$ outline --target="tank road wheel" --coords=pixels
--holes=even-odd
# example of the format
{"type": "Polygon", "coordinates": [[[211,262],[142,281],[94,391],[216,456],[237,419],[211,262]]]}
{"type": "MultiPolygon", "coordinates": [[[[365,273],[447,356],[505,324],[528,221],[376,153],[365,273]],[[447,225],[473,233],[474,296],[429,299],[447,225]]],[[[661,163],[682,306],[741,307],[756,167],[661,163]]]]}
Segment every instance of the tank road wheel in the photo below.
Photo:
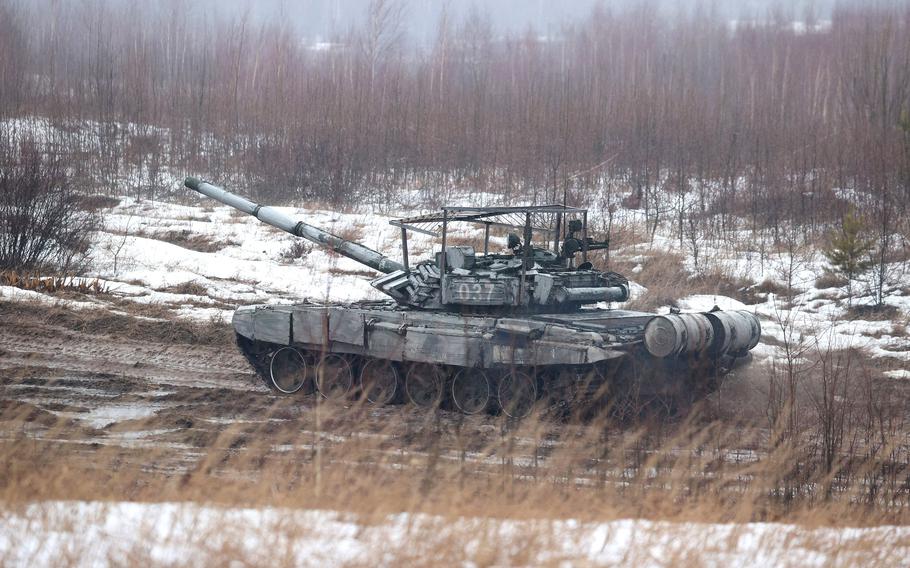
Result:
{"type": "Polygon", "coordinates": [[[452,399],[456,407],[462,412],[469,415],[480,413],[487,409],[492,397],[492,389],[487,374],[478,369],[465,369],[459,371],[452,381],[452,399]]]}
{"type": "Polygon", "coordinates": [[[515,370],[504,375],[498,384],[498,400],[503,413],[512,418],[520,419],[529,416],[536,402],[538,391],[535,378],[524,371],[515,370]]]}
{"type": "Polygon", "coordinates": [[[269,374],[271,381],[271,386],[276,390],[285,394],[292,394],[301,390],[307,382],[309,378],[307,374],[308,366],[303,356],[298,350],[291,347],[282,347],[273,353],[269,366],[269,374]]]}
{"type": "Polygon", "coordinates": [[[393,402],[398,392],[398,386],[400,382],[400,375],[398,369],[391,361],[379,359],[370,359],[363,365],[360,375],[360,387],[364,397],[371,403],[382,405],[389,404],[393,402]]]}
{"type": "Polygon", "coordinates": [[[319,393],[325,398],[331,400],[342,400],[351,392],[354,382],[354,377],[352,367],[346,358],[335,354],[329,354],[321,359],[316,368],[316,386],[319,393]]]}
{"type": "Polygon", "coordinates": [[[446,380],[446,373],[441,366],[424,363],[418,363],[409,366],[405,380],[405,389],[408,399],[417,406],[425,408],[435,408],[440,405],[444,394],[444,388],[446,380]]]}

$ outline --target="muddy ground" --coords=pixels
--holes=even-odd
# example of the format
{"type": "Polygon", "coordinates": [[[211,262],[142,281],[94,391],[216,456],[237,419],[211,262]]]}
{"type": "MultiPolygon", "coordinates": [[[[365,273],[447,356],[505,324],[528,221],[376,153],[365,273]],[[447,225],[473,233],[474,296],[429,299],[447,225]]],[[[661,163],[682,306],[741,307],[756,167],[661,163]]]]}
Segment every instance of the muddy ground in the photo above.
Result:
{"type": "MultiPolygon", "coordinates": [[[[500,460],[479,453],[502,434],[502,423],[496,416],[469,417],[443,410],[429,412],[403,405],[377,408],[354,402],[341,406],[321,404],[320,418],[315,411],[317,402],[313,396],[278,396],[268,390],[238,351],[228,324],[216,324],[220,329],[189,329],[177,322],[159,325],[136,314],[113,316],[25,304],[0,303],[0,378],[0,440],[11,441],[27,438],[43,445],[53,446],[88,462],[99,448],[117,451],[121,459],[145,470],[177,474],[197,468],[215,448],[228,447],[241,453],[247,446],[271,444],[272,455],[292,454],[298,459],[310,459],[314,440],[328,446],[351,442],[352,438],[369,437],[373,449],[392,455],[407,446],[409,452],[422,453],[429,446],[453,459],[500,460]]],[[[526,440],[528,453],[545,451],[547,434],[539,441],[526,440]]],[[[407,462],[410,454],[404,454],[400,461],[407,462]]]]}

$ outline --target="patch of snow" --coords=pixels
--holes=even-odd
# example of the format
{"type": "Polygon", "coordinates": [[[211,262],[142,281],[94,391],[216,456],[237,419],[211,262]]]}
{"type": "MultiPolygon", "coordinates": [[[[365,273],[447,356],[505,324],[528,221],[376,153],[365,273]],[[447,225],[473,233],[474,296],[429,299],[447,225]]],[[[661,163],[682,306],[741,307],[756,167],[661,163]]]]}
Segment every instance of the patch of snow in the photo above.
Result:
{"type": "Polygon", "coordinates": [[[884,371],[884,375],[891,378],[898,379],[910,379],[910,370],[900,369],[894,370],[884,371]]]}
{"type": "Polygon", "coordinates": [[[676,302],[680,308],[685,311],[698,312],[709,312],[716,306],[725,311],[740,310],[752,311],[746,305],[741,302],[729,297],[717,295],[692,295],[676,302]]]}
{"type": "Polygon", "coordinates": [[[433,515],[401,513],[378,519],[360,519],[357,515],[319,510],[224,508],[178,503],[39,502],[20,509],[0,512],[4,521],[0,530],[0,556],[6,566],[52,565],[64,558],[89,566],[124,565],[140,557],[153,565],[256,564],[281,564],[303,566],[335,566],[357,564],[391,564],[402,557],[457,561],[461,554],[469,565],[483,558],[496,564],[574,564],[661,566],[677,563],[739,567],[762,566],[823,566],[831,564],[900,565],[910,552],[910,526],[884,526],[869,528],[807,528],[794,525],[763,523],[733,524],[678,523],[628,519],[591,523],[574,520],[507,520],[488,518],[445,518],[433,515]]]}
{"type": "Polygon", "coordinates": [[[99,304],[92,302],[88,302],[57,298],[52,295],[30,290],[25,290],[10,286],[0,286],[0,300],[9,301],[30,301],[40,303],[44,305],[65,307],[73,309],[89,309],[98,308],[99,304]]]}

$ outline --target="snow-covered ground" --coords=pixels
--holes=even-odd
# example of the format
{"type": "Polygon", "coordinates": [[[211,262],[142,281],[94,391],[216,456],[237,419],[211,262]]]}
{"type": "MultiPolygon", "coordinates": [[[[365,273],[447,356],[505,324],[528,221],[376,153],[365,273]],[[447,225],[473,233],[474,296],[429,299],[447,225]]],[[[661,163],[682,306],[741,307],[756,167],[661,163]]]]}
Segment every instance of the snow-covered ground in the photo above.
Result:
{"type": "Polygon", "coordinates": [[[400,514],[364,519],[352,514],[314,510],[218,508],[192,504],[162,503],[43,502],[0,513],[4,528],[0,533],[0,563],[5,566],[68,565],[95,566],[144,564],[182,566],[218,564],[311,566],[427,564],[446,562],[474,566],[482,564],[510,565],[575,564],[655,566],[688,565],[740,567],[791,566],[904,566],[910,552],[910,527],[883,526],[871,528],[807,528],[793,525],[760,523],[735,524],[672,523],[630,519],[591,523],[568,520],[503,520],[488,518],[445,518],[422,514],[400,514]]]}

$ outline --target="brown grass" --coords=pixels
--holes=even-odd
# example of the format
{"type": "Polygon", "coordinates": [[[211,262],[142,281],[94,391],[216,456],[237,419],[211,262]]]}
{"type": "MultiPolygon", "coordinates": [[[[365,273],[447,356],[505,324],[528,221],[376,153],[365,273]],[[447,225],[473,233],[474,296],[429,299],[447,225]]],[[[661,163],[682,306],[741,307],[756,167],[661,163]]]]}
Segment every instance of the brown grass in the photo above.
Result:
{"type": "Polygon", "coordinates": [[[570,426],[537,419],[516,425],[488,418],[489,429],[428,416],[403,408],[377,419],[359,405],[347,408],[325,403],[287,420],[291,405],[277,398],[258,423],[237,422],[196,441],[201,453],[186,469],[168,445],[138,453],[118,446],[92,448],[86,453],[77,442],[85,436],[68,420],[55,420],[29,406],[5,408],[2,417],[7,431],[23,431],[26,423],[44,430],[40,438],[18,438],[0,443],[0,499],[8,503],[55,499],[213,502],[233,506],[276,506],[340,510],[370,516],[409,511],[445,516],[598,520],[633,517],[681,521],[716,522],[777,521],[829,525],[909,523],[906,480],[907,452],[898,436],[884,440],[900,462],[871,455],[866,447],[846,456],[833,477],[817,465],[812,439],[774,446],[759,428],[693,419],[674,426],[651,424],[625,429],[603,424],[570,426]],[[838,485],[829,496],[822,492],[834,479],[838,485]]]}
{"type": "Polygon", "coordinates": [[[280,253],[279,260],[285,262],[290,262],[307,257],[313,249],[313,244],[303,239],[297,239],[290,244],[285,250],[280,253]]]}
{"type": "Polygon", "coordinates": [[[750,278],[737,276],[718,268],[702,274],[692,275],[686,270],[683,257],[677,254],[660,251],[653,251],[646,254],[641,264],[642,268],[637,274],[632,272],[634,264],[630,262],[614,262],[611,268],[625,274],[638,283],[647,288],[647,292],[629,302],[629,308],[647,311],[652,311],[665,306],[675,307],[679,299],[694,294],[719,295],[729,297],[750,305],[762,302],[766,299],[769,292],[779,293],[783,288],[768,280],[757,286],[750,278]]]}
{"type": "MultiPolygon", "coordinates": [[[[679,299],[689,294],[689,275],[684,266],[683,259],[680,255],[658,251],[647,253],[645,258],[641,263],[642,267],[641,271],[633,275],[629,269],[624,272],[638,283],[647,288],[647,292],[640,297],[632,300],[628,305],[629,309],[647,310],[654,310],[663,306],[674,306],[679,299]]],[[[625,267],[618,265],[613,268],[622,273],[625,267]]]]}
{"type": "Polygon", "coordinates": [[[208,296],[208,289],[203,285],[193,281],[189,281],[183,283],[162,288],[156,289],[156,291],[177,294],[196,296],[201,296],[203,297],[208,296]]]}
{"type": "MultiPolygon", "coordinates": [[[[447,246],[472,246],[476,254],[482,254],[484,249],[484,238],[483,234],[467,236],[459,234],[448,234],[446,241],[447,246]]],[[[497,248],[495,243],[491,243],[490,248],[491,252],[494,252],[497,248]]]]}
{"type": "MultiPolygon", "coordinates": [[[[773,387],[788,379],[783,369],[756,366],[727,380],[737,389],[724,388],[681,420],[668,421],[652,415],[620,423],[606,414],[581,422],[559,420],[543,412],[517,424],[500,416],[469,417],[402,406],[377,409],[362,402],[326,403],[312,397],[281,397],[263,393],[197,389],[179,405],[148,419],[118,424],[114,430],[167,429],[160,446],[140,449],[112,444],[85,444],[86,436],[101,436],[32,404],[4,403],[0,408],[0,499],[8,504],[54,499],[212,502],[227,505],[320,508],[351,512],[368,517],[404,511],[430,513],[448,518],[457,516],[596,521],[630,517],[699,522],[783,521],[816,525],[910,523],[910,428],[905,402],[910,394],[900,383],[884,380],[860,351],[803,353],[813,359],[798,376],[800,399],[782,400],[773,387]],[[835,420],[841,431],[833,462],[824,458],[820,436],[835,420]],[[787,423],[785,417],[791,404],[799,405],[799,427],[787,423]],[[833,389],[835,406],[819,404],[822,388],[833,389]],[[203,428],[207,416],[222,419],[203,428]],[[184,443],[196,448],[187,457],[184,443]]],[[[230,346],[232,333],[225,325],[151,321],[90,310],[74,311],[16,303],[0,303],[0,317],[7,322],[23,321],[21,310],[66,329],[160,342],[230,346]]],[[[22,379],[41,380],[39,371],[22,379]]]]}
{"type": "Polygon", "coordinates": [[[716,269],[691,279],[688,285],[704,294],[715,294],[730,297],[748,305],[762,302],[770,291],[778,291],[782,289],[771,281],[767,280],[758,286],[749,278],[733,275],[721,269],[716,269]]]}
{"type": "Polygon", "coordinates": [[[840,288],[847,285],[848,283],[847,279],[829,270],[825,270],[815,281],[815,287],[821,290],[823,289],[840,288]]]}
{"type": "Polygon", "coordinates": [[[209,253],[218,252],[230,246],[236,246],[240,244],[232,240],[217,240],[210,236],[203,234],[194,234],[187,230],[180,230],[178,231],[169,231],[161,233],[150,233],[142,231],[138,231],[130,234],[132,236],[162,241],[176,245],[186,249],[198,252],[209,253]]]}
{"type": "Polygon", "coordinates": [[[368,269],[360,270],[347,270],[334,267],[330,267],[327,272],[334,276],[353,276],[364,277],[372,279],[377,277],[379,273],[373,270],[368,269]]]}
{"type": "Polygon", "coordinates": [[[847,317],[851,319],[859,319],[873,321],[891,321],[895,320],[901,315],[901,311],[894,306],[888,305],[856,305],[847,308],[847,317]]]}
{"type": "Polygon", "coordinates": [[[41,292],[47,294],[57,294],[72,293],[84,295],[102,295],[108,292],[107,286],[98,279],[88,279],[65,274],[60,274],[48,276],[35,272],[9,270],[0,272],[0,285],[16,287],[24,290],[41,292]]]}
{"type": "Polygon", "coordinates": [[[81,198],[80,201],[79,206],[82,210],[95,212],[104,209],[111,209],[120,205],[121,201],[119,198],[101,195],[89,195],[81,198]]]}
{"type": "Polygon", "coordinates": [[[180,231],[171,231],[160,234],[156,234],[150,237],[161,241],[168,242],[193,251],[207,253],[217,252],[229,246],[235,246],[239,244],[234,241],[218,241],[207,235],[199,234],[193,234],[186,230],[180,231]]]}
{"type": "MultiPolygon", "coordinates": [[[[610,245],[611,250],[619,250],[623,248],[648,242],[648,235],[646,229],[639,224],[633,223],[624,223],[612,226],[609,233],[610,245]]],[[[601,235],[595,233],[593,238],[601,239],[601,235]]]]}
{"type": "Polygon", "coordinates": [[[365,225],[356,222],[355,224],[347,225],[337,231],[336,235],[345,240],[358,243],[363,241],[366,233],[366,229],[365,225]]]}

